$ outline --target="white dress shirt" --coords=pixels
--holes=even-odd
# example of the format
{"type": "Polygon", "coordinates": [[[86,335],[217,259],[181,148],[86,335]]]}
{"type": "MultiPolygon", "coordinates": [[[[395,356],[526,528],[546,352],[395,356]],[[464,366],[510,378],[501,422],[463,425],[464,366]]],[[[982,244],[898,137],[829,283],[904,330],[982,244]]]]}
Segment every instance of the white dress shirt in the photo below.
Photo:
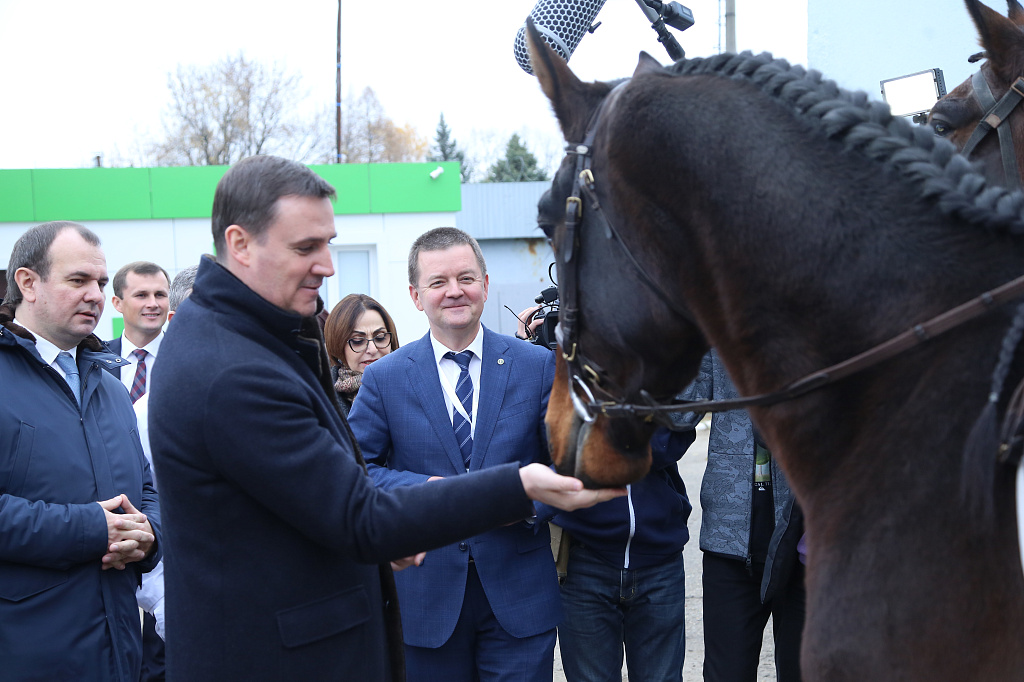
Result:
{"type": "MultiPolygon", "coordinates": [[[[43,361],[52,367],[66,380],[67,376],[64,370],[56,363],[56,359],[59,353],[64,352],[52,343],[19,321],[15,318],[12,322],[24,328],[32,334],[36,340],[36,349],[43,361]]],[[[67,350],[77,362],[77,347],[67,350]]]]}
{"type": "MultiPolygon", "coordinates": [[[[153,615],[157,621],[155,627],[159,636],[163,639],[165,630],[164,609],[164,588],[163,565],[162,559],[151,571],[143,576],[141,585],[137,590],[136,597],[140,608],[153,615]]],[[[137,417],[139,435],[143,452],[152,469],[153,467],[151,449],[148,431],[148,407],[149,391],[132,405],[137,417]]],[[[154,487],[156,485],[155,469],[153,470],[154,487]]]]}
{"type": "MultiPolygon", "coordinates": [[[[461,369],[453,359],[443,357],[449,352],[461,352],[447,347],[435,338],[431,332],[430,338],[437,366],[443,393],[450,420],[454,418],[455,409],[453,399],[461,369]],[[445,388],[451,388],[450,392],[445,388]]],[[[473,355],[470,361],[469,368],[470,377],[473,383],[473,391],[472,418],[468,420],[471,427],[471,435],[475,434],[475,425],[480,393],[480,379],[482,363],[483,341],[483,329],[482,324],[475,338],[464,350],[472,351],[473,355]]]]}
{"type": "MultiPolygon", "coordinates": [[[[136,360],[131,353],[138,348],[122,333],[121,357],[129,361],[133,365],[121,367],[121,382],[130,394],[136,370],[135,366],[136,360]]],[[[147,353],[145,358],[147,374],[144,392],[148,392],[152,375],[160,345],[164,335],[162,330],[159,335],[143,348],[147,353]]]]}

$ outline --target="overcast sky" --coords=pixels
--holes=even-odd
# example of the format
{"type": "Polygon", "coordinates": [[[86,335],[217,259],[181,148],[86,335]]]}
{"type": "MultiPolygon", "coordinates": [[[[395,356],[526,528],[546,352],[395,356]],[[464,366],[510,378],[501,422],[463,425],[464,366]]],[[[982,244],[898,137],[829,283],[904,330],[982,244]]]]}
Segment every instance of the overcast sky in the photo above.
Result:
{"type": "MultiPolygon", "coordinates": [[[[161,114],[168,102],[167,77],[179,65],[206,65],[242,50],[248,57],[298,73],[310,97],[305,106],[331,106],[335,98],[337,2],[333,0],[264,1],[184,0],[162,3],[119,0],[0,0],[0,131],[0,168],[70,168],[90,166],[97,153],[107,159],[128,158],[141,142],[161,135],[161,114]]],[[[502,146],[512,132],[519,132],[539,156],[558,156],[560,134],[535,80],[520,69],[513,56],[513,39],[536,0],[344,0],[342,10],[342,76],[344,92],[358,95],[368,84],[375,90],[387,114],[399,125],[410,124],[423,136],[431,139],[442,111],[458,142],[473,155],[488,146],[502,146]]],[[[599,15],[600,29],[584,38],[569,63],[583,80],[607,80],[631,74],[641,49],[668,63],[668,57],[634,0],[609,0],[599,15]]],[[[806,11],[798,0],[737,0],[739,48],[768,50],[797,62],[805,62],[806,11]]],[[[689,56],[707,56],[720,51],[720,0],[688,0],[697,25],[677,37],[689,56]]]]}

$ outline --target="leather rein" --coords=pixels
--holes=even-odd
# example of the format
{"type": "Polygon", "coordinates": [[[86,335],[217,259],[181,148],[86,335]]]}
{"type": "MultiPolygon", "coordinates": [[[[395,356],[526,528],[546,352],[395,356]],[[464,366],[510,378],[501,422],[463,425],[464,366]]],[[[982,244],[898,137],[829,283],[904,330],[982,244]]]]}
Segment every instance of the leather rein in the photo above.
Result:
{"type": "MultiPolygon", "coordinates": [[[[600,366],[586,357],[580,347],[578,322],[579,308],[580,232],[585,211],[603,215],[606,238],[617,243],[641,281],[675,314],[693,323],[694,317],[659,285],[637,259],[601,207],[592,170],[593,146],[599,123],[609,101],[613,100],[614,89],[604,100],[591,120],[582,144],[566,144],[566,152],[576,155],[575,175],[572,190],[566,200],[564,244],[560,254],[564,262],[559,284],[561,305],[556,337],[569,372],[569,392],[577,415],[586,423],[591,423],[601,414],[611,417],[637,417],[671,428],[678,428],[667,415],[678,412],[721,412],[757,406],[768,406],[793,399],[875,366],[985,314],[1007,302],[1024,295],[1024,276],[1019,277],[913,327],[857,355],[800,378],[777,391],[737,399],[693,401],[670,400],[658,401],[645,390],[640,391],[641,402],[629,402],[600,366]]],[[[1024,91],[1024,78],[1019,83],[1024,91]]]]}

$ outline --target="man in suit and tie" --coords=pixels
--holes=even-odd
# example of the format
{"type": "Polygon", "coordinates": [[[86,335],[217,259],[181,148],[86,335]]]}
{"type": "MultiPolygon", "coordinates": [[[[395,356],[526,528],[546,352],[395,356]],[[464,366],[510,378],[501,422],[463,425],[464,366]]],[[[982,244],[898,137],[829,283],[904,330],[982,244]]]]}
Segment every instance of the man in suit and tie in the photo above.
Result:
{"type": "Polygon", "coordinates": [[[155,263],[138,261],[123,266],[115,275],[112,284],[114,294],[111,300],[116,310],[124,316],[124,330],[122,336],[107,343],[114,353],[133,363],[134,367],[123,371],[118,367],[112,368],[112,372],[121,379],[134,402],[144,395],[148,387],[148,376],[152,372],[163,336],[163,327],[167,320],[168,304],[169,278],[165,270],[155,263]]]}
{"type": "MultiPolygon", "coordinates": [[[[486,265],[476,240],[461,230],[445,227],[426,232],[413,243],[409,258],[410,294],[416,307],[427,315],[430,331],[426,336],[397,350],[367,368],[349,420],[377,486],[389,490],[511,463],[549,462],[543,420],[555,370],[551,351],[484,329],[480,321],[489,286],[486,265]]],[[[419,681],[552,680],[555,628],[561,617],[559,593],[547,527],[527,520],[492,530],[432,552],[421,568],[396,575],[409,679],[419,681]]]]}

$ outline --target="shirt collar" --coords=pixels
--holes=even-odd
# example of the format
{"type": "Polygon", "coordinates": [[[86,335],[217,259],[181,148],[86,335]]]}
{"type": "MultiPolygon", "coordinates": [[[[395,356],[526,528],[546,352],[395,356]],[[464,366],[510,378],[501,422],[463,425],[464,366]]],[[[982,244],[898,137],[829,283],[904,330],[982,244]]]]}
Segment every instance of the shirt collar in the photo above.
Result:
{"type": "MultiPolygon", "coordinates": [[[[162,330],[150,343],[143,347],[149,355],[156,356],[158,352],[164,334],[162,330]]],[[[128,359],[131,357],[131,353],[138,348],[135,344],[130,341],[126,335],[122,334],[122,342],[121,357],[128,359]]]]}
{"type": "MultiPolygon", "coordinates": [[[[483,325],[480,325],[478,332],[472,341],[464,350],[472,351],[475,358],[482,360],[483,344],[483,325]]],[[[447,347],[435,338],[431,331],[430,338],[435,359],[435,363],[439,364],[447,352],[459,352],[447,347]]]]}
{"type": "MultiPolygon", "coordinates": [[[[63,351],[52,343],[36,332],[19,321],[15,317],[14,323],[24,328],[34,336],[36,340],[36,349],[43,361],[48,365],[52,365],[56,359],[58,354],[63,351]]],[[[77,346],[68,351],[77,362],[77,346]]]]}

